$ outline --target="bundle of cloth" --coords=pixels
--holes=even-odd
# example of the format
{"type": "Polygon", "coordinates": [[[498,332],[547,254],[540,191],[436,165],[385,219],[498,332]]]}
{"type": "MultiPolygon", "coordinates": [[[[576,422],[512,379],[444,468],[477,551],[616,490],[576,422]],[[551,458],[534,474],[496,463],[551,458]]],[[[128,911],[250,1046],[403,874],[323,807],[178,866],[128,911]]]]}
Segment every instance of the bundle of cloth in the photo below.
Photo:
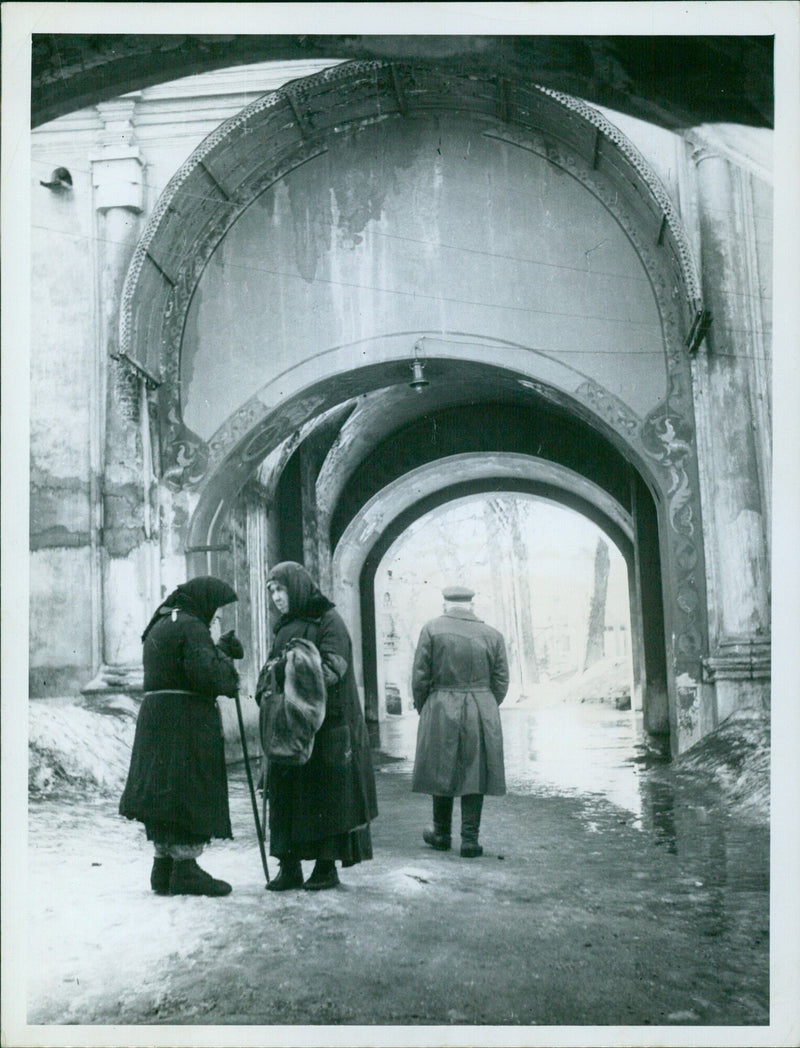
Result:
{"type": "Polygon", "coordinates": [[[262,744],[266,758],[275,764],[302,765],[308,761],[313,750],[315,735],[324,721],[326,710],[326,690],[320,653],[313,641],[297,636],[288,645],[285,653],[283,694],[275,697],[276,701],[261,705],[263,715],[261,727],[262,744]]]}

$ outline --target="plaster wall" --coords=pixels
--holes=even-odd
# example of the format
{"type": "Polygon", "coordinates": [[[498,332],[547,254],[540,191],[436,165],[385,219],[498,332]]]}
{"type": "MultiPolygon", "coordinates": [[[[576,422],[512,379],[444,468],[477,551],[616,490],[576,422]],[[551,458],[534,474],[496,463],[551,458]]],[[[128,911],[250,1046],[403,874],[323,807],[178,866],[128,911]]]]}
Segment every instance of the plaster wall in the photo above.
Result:
{"type": "Polygon", "coordinates": [[[30,613],[29,674],[32,693],[59,694],[86,680],[92,668],[91,596],[88,583],[93,484],[90,456],[90,438],[96,388],[94,376],[94,251],[91,233],[90,182],[86,160],[82,166],[75,155],[55,151],[48,157],[34,155],[31,191],[31,331],[29,416],[30,422],[30,613]],[[51,190],[41,186],[58,166],[68,166],[74,179],[72,191],[51,190]]]}
{"type": "MultiPolygon", "coordinates": [[[[88,479],[89,409],[87,394],[90,388],[93,356],[94,308],[93,301],[94,275],[90,201],[91,190],[88,172],[72,168],[73,189],[64,193],[43,188],[36,177],[31,186],[32,231],[31,244],[31,334],[30,375],[32,396],[30,402],[32,481],[88,479]]],[[[34,166],[47,180],[53,168],[46,162],[34,166]]],[[[36,531],[44,531],[45,520],[36,523],[36,531]]]]}
{"type": "MultiPolygon", "coordinates": [[[[73,695],[90,682],[102,662],[124,665],[139,662],[142,621],[153,601],[186,576],[183,544],[174,545],[188,514],[180,499],[162,498],[163,506],[153,508],[151,528],[146,526],[146,478],[143,474],[135,391],[110,361],[119,309],[118,293],[130,258],[129,242],[138,227],[131,211],[96,212],[92,165],[101,148],[113,147],[101,110],[90,106],[38,127],[31,137],[31,190],[30,499],[30,551],[29,679],[32,696],[73,695]],[[69,169],[72,188],[48,189],[41,185],[59,167],[69,169]],[[164,525],[163,549],[159,545],[160,523],[164,525]],[[110,393],[109,420],[104,402],[110,393]]],[[[144,216],[148,214],[177,168],[206,135],[250,100],[293,77],[316,71],[328,63],[317,62],[277,63],[201,76],[131,94],[131,119],[120,142],[134,137],[141,151],[144,216]]]]}
{"type": "Polygon", "coordinates": [[[76,695],[87,681],[92,672],[91,591],[87,584],[90,570],[90,551],[87,544],[76,548],[55,547],[31,552],[29,567],[30,603],[29,684],[31,696],[53,696],[76,695]]]}
{"type": "Polygon", "coordinates": [[[666,379],[661,327],[650,283],[630,242],[606,209],[574,179],[533,153],[488,135],[480,123],[448,115],[401,122],[390,120],[336,135],[323,155],[302,165],[260,196],[229,231],[204,272],[190,308],[183,340],[181,372],[184,422],[207,440],[231,413],[269,380],[313,357],[325,368],[325,351],[351,345],[352,367],[367,362],[362,341],[405,331],[457,332],[497,338],[549,355],[602,385],[643,417],[665,395],[666,379]]]}

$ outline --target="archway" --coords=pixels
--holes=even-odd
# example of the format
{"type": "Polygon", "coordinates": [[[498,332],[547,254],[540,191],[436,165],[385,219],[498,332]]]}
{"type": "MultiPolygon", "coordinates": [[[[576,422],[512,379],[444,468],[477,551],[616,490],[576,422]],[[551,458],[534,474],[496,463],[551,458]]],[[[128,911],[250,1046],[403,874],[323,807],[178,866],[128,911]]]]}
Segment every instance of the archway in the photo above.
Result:
{"type": "MultiPolygon", "coordinates": [[[[459,508],[470,524],[461,530],[473,537],[470,549],[460,549],[457,534],[441,536],[436,550],[422,550],[416,562],[405,571],[417,571],[421,562],[427,565],[428,601],[428,618],[440,613],[440,587],[463,575],[468,584],[479,588],[479,602],[494,613],[489,620],[510,638],[516,661],[512,675],[517,694],[511,696],[512,703],[528,697],[525,681],[538,679],[538,672],[547,670],[533,651],[525,651],[526,644],[533,648],[531,609],[540,602],[536,562],[527,559],[529,513],[520,513],[520,507],[537,506],[541,515],[558,513],[565,527],[570,518],[584,521],[616,551],[629,579],[633,577],[634,563],[630,524],[618,526],[592,503],[562,484],[533,479],[537,473],[561,473],[541,462],[520,463],[504,481],[501,468],[492,476],[451,485],[417,501],[395,517],[365,558],[360,577],[365,693],[370,699],[377,694],[380,714],[385,713],[381,682],[379,578],[386,580],[387,564],[424,524],[432,532],[431,522],[439,516],[449,520],[459,508]],[[479,547],[474,549],[476,533],[484,535],[479,547]]],[[[634,641],[638,654],[644,649],[641,630],[637,628],[634,641]]],[[[567,561],[569,550],[559,542],[561,561],[567,561]]],[[[444,460],[440,467],[453,473],[453,462],[444,460]]],[[[641,709],[641,681],[637,681],[638,705],[641,709]]],[[[639,617],[626,612],[638,626],[639,617]]],[[[409,669],[411,652],[405,651],[409,669]]]]}
{"type": "Polygon", "coordinates": [[[442,588],[456,580],[475,589],[474,610],[477,617],[498,629],[505,638],[510,674],[509,688],[501,707],[507,776],[514,789],[524,792],[538,781],[573,788],[593,782],[636,801],[633,758],[652,741],[642,734],[642,713],[632,681],[629,564],[607,532],[582,513],[541,494],[505,488],[499,478],[489,491],[462,494],[423,513],[391,542],[376,567],[373,586],[379,732],[382,750],[410,762],[414,757],[418,718],[412,706],[411,671],[421,625],[442,613],[442,588]]]}
{"type": "Polygon", "coordinates": [[[635,703],[644,712],[643,726],[654,745],[663,749],[668,743],[670,728],[664,647],[663,604],[659,571],[648,558],[658,554],[658,537],[652,501],[640,478],[630,472],[631,492],[639,501],[631,504],[632,513],[596,482],[562,464],[520,452],[498,451],[477,451],[442,457],[412,469],[384,486],[359,508],[341,535],[334,554],[332,576],[336,598],[361,640],[359,680],[363,682],[365,706],[376,718],[378,704],[374,585],[376,571],[390,545],[413,523],[432,510],[461,497],[502,491],[533,495],[574,510],[595,524],[625,557],[630,581],[630,610],[635,703]]]}
{"type": "Polygon", "coordinates": [[[613,127],[586,106],[521,81],[499,91],[497,83],[419,68],[363,62],[308,78],[251,105],[207,140],[177,174],[152,218],[130,270],[123,303],[121,350],[159,383],[159,422],[164,482],[188,523],[180,532],[192,568],[208,566],[242,490],[257,476],[277,523],[288,529],[273,500],[302,509],[291,550],[328,578],[331,554],[366,501],[393,480],[421,464],[417,449],[438,444],[437,455],[518,451],[545,457],[599,483],[632,518],[643,621],[652,632],[650,678],[662,692],[653,726],[680,749],[698,736],[704,713],[700,661],[706,634],[702,547],[688,347],[697,343],[702,307],[687,241],[667,196],[642,159],[613,127]],[[427,386],[419,396],[407,389],[412,356],[424,366],[427,386]],[[430,213],[436,217],[437,239],[420,235],[430,213]]]}
{"type": "Polygon", "coordinates": [[[389,57],[406,61],[433,60],[451,71],[485,73],[501,68],[516,76],[535,68],[546,86],[577,93],[591,101],[670,127],[716,120],[766,126],[772,123],[772,36],[660,37],[656,48],[648,37],[516,36],[406,36],[238,34],[166,35],[162,34],[66,35],[33,32],[32,119],[33,126],[80,107],[136,89],[204,71],[254,62],[327,58],[345,60],[389,57]]]}

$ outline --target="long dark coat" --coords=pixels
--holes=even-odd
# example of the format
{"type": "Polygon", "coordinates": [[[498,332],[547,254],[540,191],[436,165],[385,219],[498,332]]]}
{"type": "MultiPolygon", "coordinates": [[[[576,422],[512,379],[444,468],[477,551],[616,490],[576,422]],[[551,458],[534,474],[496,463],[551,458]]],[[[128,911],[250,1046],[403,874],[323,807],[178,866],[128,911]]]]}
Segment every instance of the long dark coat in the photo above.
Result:
{"type": "Polygon", "coordinates": [[[478,619],[470,609],[450,609],[423,627],[415,654],[412,675],[412,692],[415,706],[420,713],[415,761],[412,777],[412,791],[442,796],[477,794],[501,795],[505,793],[503,741],[498,707],[506,695],[509,679],[505,643],[502,634],[478,619]]]}
{"type": "MultiPolygon", "coordinates": [[[[378,813],[374,775],[368,737],[353,671],[351,639],[344,622],[329,600],[318,591],[307,575],[313,590],[298,594],[295,587],[290,587],[290,599],[301,607],[302,614],[295,613],[290,602],[290,612],[278,621],[269,660],[280,659],[289,641],[300,636],[313,642],[320,651],[326,683],[327,697],[325,718],[316,735],[311,756],[305,766],[293,767],[270,764],[268,776],[270,852],[281,857],[290,852],[301,858],[338,858],[348,864],[372,856],[368,824],[378,813]],[[343,838],[358,828],[364,828],[349,841],[343,838]],[[327,850],[318,845],[327,841],[327,850]]],[[[280,663],[268,673],[262,673],[256,695],[264,713],[269,700],[283,689],[283,667],[280,663]]],[[[269,575],[285,583],[279,572],[280,565],[269,575]]]]}
{"type": "MultiPolygon", "coordinates": [[[[201,843],[213,838],[232,838],[221,716],[216,700],[217,695],[236,696],[239,678],[231,659],[214,644],[208,627],[216,607],[196,607],[192,601],[178,601],[179,606],[167,602],[158,610],[145,634],[143,652],[145,696],[139,713],[127,782],[119,805],[121,815],[144,822],[150,838],[166,843],[201,843]]],[[[210,587],[211,601],[219,599],[221,605],[237,598],[234,591],[217,579],[223,590],[210,587]]]]}

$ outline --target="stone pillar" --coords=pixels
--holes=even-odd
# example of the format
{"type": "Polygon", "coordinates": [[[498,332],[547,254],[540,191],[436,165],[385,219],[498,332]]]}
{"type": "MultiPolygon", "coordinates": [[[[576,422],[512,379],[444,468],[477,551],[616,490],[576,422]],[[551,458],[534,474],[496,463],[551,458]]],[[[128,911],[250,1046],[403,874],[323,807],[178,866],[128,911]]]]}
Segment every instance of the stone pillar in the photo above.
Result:
{"type": "Polygon", "coordinates": [[[630,625],[631,683],[631,701],[637,740],[641,740],[643,732],[645,667],[640,582],[634,556],[632,556],[627,565],[630,625]]]}
{"type": "Polygon", "coordinates": [[[258,488],[252,481],[248,492],[246,516],[248,581],[250,608],[250,643],[253,665],[256,675],[266,660],[271,642],[271,628],[268,596],[266,582],[269,569],[270,545],[269,515],[266,496],[257,497],[258,488]]]}
{"type": "Polygon", "coordinates": [[[129,97],[96,106],[103,125],[96,152],[91,156],[97,254],[97,282],[98,322],[96,331],[97,395],[102,408],[96,411],[92,453],[93,501],[96,517],[92,541],[95,577],[93,581],[97,611],[95,629],[99,668],[85,692],[137,690],[141,683],[141,631],[157,598],[157,516],[154,511],[155,483],[153,473],[149,389],[153,384],[146,374],[118,356],[118,323],[122,286],[140,231],[140,215],[144,207],[142,158],[134,139],[133,116],[137,99],[129,97]]]}
{"type": "Polygon", "coordinates": [[[632,588],[632,630],[639,627],[639,637],[635,645],[638,650],[634,658],[634,673],[638,680],[642,695],[642,725],[645,743],[649,749],[662,754],[677,748],[677,726],[670,714],[668,671],[664,646],[664,603],[661,582],[662,573],[655,505],[638,475],[632,481],[631,494],[632,517],[634,530],[634,556],[632,588]]]}
{"type": "Polygon", "coordinates": [[[769,399],[769,349],[763,314],[750,176],[724,158],[700,148],[693,153],[697,175],[703,293],[714,322],[693,364],[698,445],[705,530],[710,639],[710,651],[704,662],[705,679],[715,687],[716,724],[738,709],[769,704],[770,628],[769,535],[770,526],[771,414],[769,399]]]}

